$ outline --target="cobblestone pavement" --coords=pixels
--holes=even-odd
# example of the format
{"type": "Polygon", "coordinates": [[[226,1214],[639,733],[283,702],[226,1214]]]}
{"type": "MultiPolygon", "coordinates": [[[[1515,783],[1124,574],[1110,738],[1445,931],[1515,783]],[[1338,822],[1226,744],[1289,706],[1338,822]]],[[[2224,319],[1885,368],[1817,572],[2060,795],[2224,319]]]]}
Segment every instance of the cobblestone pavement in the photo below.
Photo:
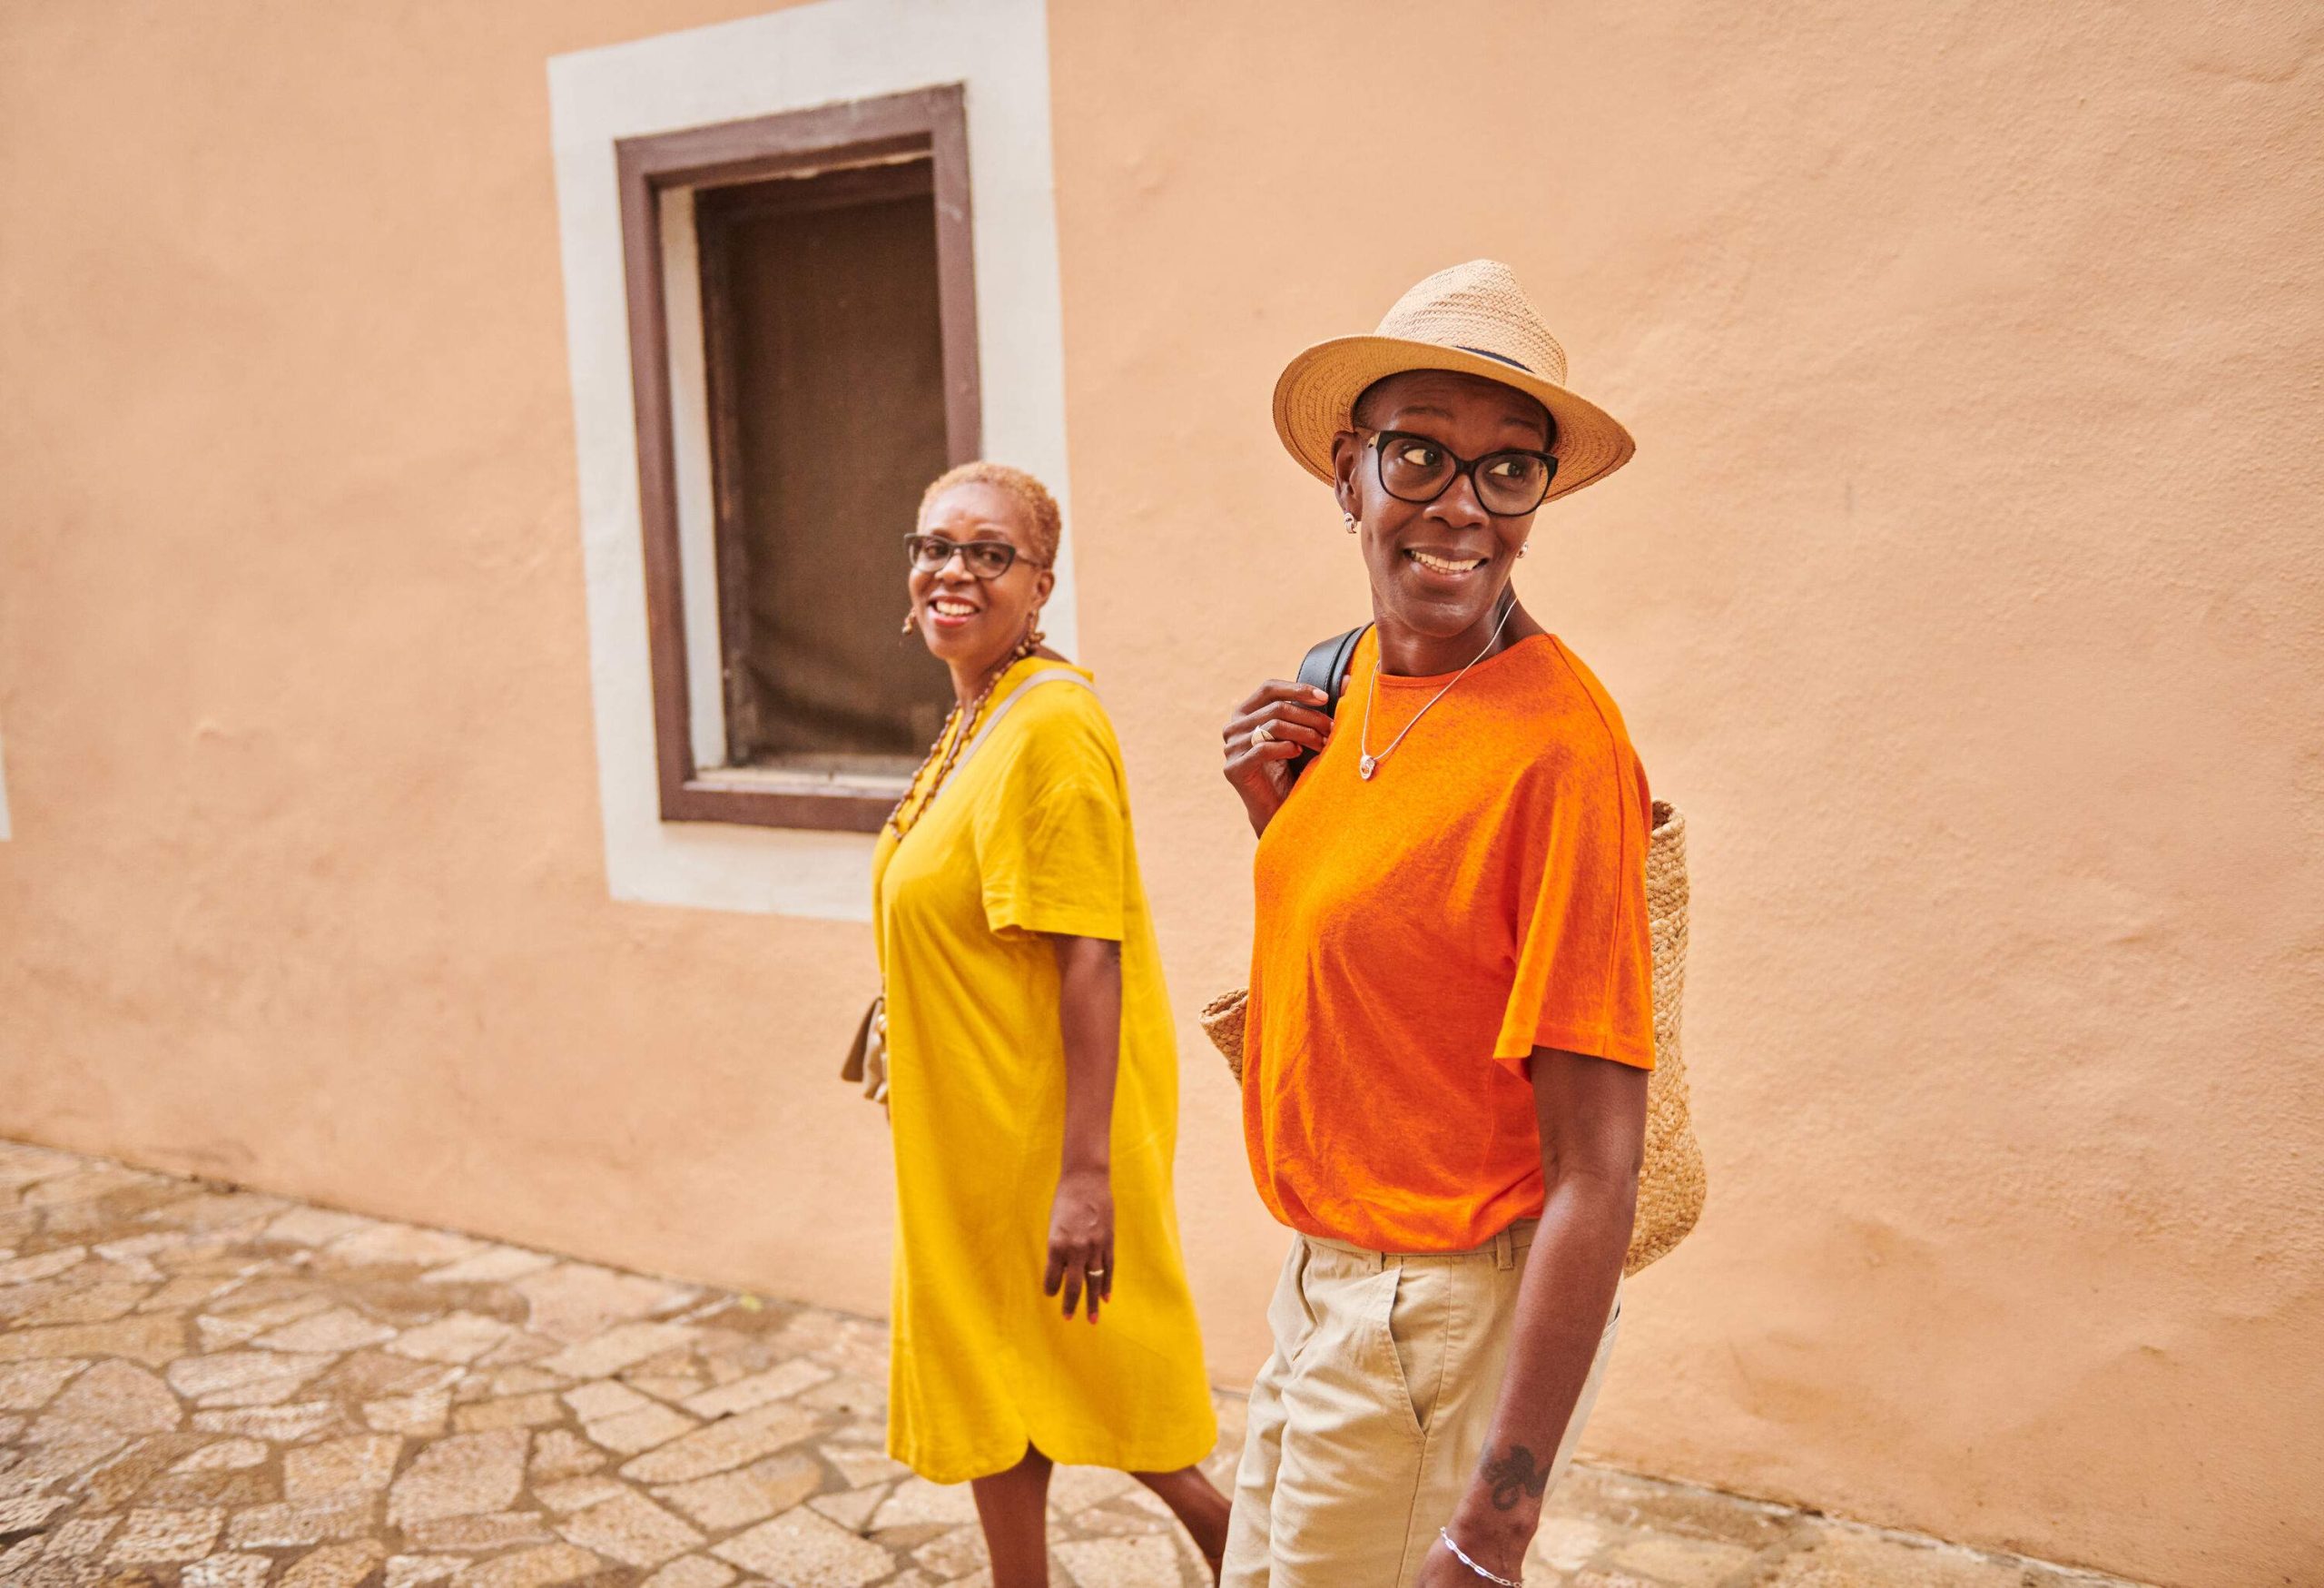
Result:
{"type": "MultiPolygon", "coordinates": [[[[0,1141],[0,1583],[183,1588],[546,1588],[551,1584],[704,1588],[990,1585],[968,1490],[916,1479],[881,1454],[886,1335],[877,1323],[0,1141]]],[[[1724,1585],[2063,1588],[2112,1581],[1932,1544],[1705,1491],[1583,1467],[1559,1493],[1526,1581],[1600,1588],[1724,1585]]],[[[1054,1579],[1075,1588],[1199,1588],[1200,1562],[1157,1502],[1120,1474],[1061,1467],[1053,1488],[1054,1579]]],[[[1240,1402],[1221,1397],[1224,1440],[1210,1469],[1224,1483],[1240,1436],[1240,1402]]]]}

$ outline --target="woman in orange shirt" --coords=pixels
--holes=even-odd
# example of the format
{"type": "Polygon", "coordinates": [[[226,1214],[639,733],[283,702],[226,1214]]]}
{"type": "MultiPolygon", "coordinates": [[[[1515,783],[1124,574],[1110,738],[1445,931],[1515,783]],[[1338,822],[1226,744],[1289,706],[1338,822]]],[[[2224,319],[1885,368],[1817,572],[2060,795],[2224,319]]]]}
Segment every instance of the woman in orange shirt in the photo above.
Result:
{"type": "Polygon", "coordinates": [[[1515,1583],[1544,1500],[1589,1414],[1615,1332],[1618,1283],[1632,1223],[1652,1050],[1650,942],[1643,892],[1649,790],[1619,714],[1593,676],[1518,602],[1510,580],[1543,502],[1604,476],[1630,456],[1623,427],[1564,387],[1564,357],[1503,265],[1478,261],[1433,276],[1406,293],[1373,335],[1326,341],[1293,360],[1275,390],[1276,426],[1297,461],[1330,484],[1369,575],[1374,622],[1354,647],[1335,717],[1311,686],[1272,681],[1246,698],[1226,728],[1226,773],[1258,833],[1255,945],[1246,1029],[1244,1113],[1252,1172],[1270,1212],[1296,1233],[1270,1317],[1276,1347],[1253,1388],[1223,1580],[1240,1588],[1515,1583]]]}

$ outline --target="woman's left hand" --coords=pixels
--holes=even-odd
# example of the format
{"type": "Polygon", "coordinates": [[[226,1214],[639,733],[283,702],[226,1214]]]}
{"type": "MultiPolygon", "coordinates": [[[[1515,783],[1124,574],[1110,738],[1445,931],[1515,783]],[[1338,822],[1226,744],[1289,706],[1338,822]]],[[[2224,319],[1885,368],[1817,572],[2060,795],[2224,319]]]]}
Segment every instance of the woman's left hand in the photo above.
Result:
{"type": "Polygon", "coordinates": [[[1043,1290],[1052,1297],[1063,1294],[1063,1316],[1071,1319],[1086,1297],[1088,1321],[1096,1323],[1101,1301],[1109,1300],[1114,1282],[1114,1215],[1108,1174],[1100,1169],[1067,1170],[1060,1178],[1053,1205],[1043,1290]]]}

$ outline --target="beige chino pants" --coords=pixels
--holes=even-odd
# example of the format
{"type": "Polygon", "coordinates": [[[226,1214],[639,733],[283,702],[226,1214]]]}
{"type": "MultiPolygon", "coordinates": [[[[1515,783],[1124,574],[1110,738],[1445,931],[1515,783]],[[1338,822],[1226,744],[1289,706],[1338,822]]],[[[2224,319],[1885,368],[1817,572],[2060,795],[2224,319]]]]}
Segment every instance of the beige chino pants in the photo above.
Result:
{"type": "MultiPolygon", "coordinates": [[[[1412,1582],[1480,1463],[1512,1341],[1518,1291],[1534,1226],[1524,1220],[1472,1253],[1388,1255],[1309,1237],[1296,1237],[1268,1312],[1275,1346],[1252,1389],[1225,1560],[1222,1588],[1403,1588],[1412,1582]]],[[[1620,1315],[1619,1296],[1551,1471],[1551,1486],[1562,1475],[1599,1392],[1620,1315]]]]}

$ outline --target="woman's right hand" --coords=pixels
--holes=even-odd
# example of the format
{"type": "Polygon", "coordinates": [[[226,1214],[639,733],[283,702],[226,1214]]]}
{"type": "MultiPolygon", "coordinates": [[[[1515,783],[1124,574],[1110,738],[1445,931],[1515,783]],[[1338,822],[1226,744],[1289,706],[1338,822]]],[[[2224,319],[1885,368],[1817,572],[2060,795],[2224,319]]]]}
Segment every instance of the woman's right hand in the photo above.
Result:
{"type": "Polygon", "coordinates": [[[1304,750],[1321,752],[1329,741],[1334,721],[1324,709],[1329,697],[1319,688],[1294,682],[1269,680],[1245,699],[1224,727],[1225,775],[1243,801],[1256,833],[1262,833],[1290,792],[1295,779],[1288,763],[1304,750]]]}

